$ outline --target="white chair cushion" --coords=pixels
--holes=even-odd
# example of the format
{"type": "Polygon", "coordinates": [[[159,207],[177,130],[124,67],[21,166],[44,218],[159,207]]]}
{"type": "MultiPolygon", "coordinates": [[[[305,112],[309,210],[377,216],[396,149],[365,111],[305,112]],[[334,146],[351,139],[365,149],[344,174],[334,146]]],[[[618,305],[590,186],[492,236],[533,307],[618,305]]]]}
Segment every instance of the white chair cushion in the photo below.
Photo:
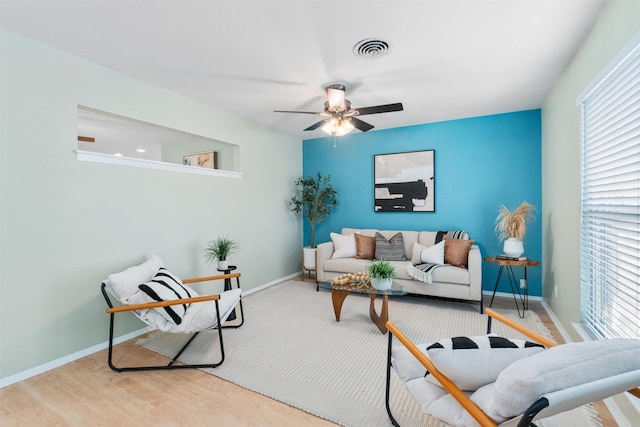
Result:
{"type": "Polygon", "coordinates": [[[640,369],[640,340],[624,339],[611,339],[565,344],[555,347],[526,359],[515,362],[502,371],[496,380],[493,390],[479,406],[491,417],[507,419],[520,414],[533,402],[544,394],[634,370],[640,369]],[[519,393],[512,393],[516,389],[519,393]]]}
{"type": "MultiPolygon", "coordinates": [[[[181,323],[177,325],[163,317],[156,310],[146,310],[145,317],[161,331],[180,333],[189,333],[203,330],[216,328],[218,326],[216,316],[215,301],[193,303],[186,312],[181,323]]],[[[220,294],[219,304],[221,316],[221,322],[224,323],[240,299],[242,291],[241,289],[233,289],[220,294]]]]}

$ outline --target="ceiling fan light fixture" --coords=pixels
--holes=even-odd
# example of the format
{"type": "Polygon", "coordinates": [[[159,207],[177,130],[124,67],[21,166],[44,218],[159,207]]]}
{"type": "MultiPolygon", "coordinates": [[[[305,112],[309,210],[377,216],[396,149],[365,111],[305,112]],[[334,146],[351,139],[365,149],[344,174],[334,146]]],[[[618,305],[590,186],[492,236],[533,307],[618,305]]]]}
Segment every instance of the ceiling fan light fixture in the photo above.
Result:
{"type": "Polygon", "coordinates": [[[323,125],[321,129],[325,132],[330,135],[341,136],[345,135],[351,132],[354,128],[353,124],[351,124],[350,120],[334,117],[323,125]]]}
{"type": "Polygon", "coordinates": [[[328,106],[330,110],[335,111],[341,111],[345,110],[345,85],[336,84],[327,87],[326,89],[328,100],[328,106]]]}

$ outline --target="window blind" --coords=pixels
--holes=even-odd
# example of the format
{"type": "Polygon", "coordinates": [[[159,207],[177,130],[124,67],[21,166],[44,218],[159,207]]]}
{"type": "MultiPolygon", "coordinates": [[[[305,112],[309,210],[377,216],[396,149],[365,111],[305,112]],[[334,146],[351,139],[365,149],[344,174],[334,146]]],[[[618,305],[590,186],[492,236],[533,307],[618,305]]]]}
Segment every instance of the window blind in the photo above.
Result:
{"type": "Polygon", "coordinates": [[[615,65],[580,101],[582,108],[582,168],[580,281],[581,285],[581,323],[597,338],[640,338],[640,43],[635,38],[633,44],[615,65]]]}

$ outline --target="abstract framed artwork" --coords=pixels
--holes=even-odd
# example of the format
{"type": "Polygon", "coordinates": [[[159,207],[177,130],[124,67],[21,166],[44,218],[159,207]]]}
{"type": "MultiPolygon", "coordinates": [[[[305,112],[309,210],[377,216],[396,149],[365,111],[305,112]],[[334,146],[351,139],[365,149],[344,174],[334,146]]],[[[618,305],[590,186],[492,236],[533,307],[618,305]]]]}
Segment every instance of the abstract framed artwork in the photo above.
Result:
{"type": "Polygon", "coordinates": [[[206,152],[195,153],[187,154],[183,155],[183,165],[199,167],[213,169],[217,169],[217,151],[208,151],[206,152]]]}
{"type": "Polygon", "coordinates": [[[435,150],[430,150],[374,155],[374,212],[435,212],[435,150]]]}

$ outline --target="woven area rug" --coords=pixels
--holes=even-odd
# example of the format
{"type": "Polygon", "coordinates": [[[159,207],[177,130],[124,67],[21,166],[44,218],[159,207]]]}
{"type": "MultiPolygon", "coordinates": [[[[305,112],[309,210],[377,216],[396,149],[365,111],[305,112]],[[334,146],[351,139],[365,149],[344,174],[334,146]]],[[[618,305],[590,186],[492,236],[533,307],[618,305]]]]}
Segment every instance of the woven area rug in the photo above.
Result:
{"type": "MultiPolygon", "coordinates": [[[[340,323],[335,321],[330,290],[317,292],[313,283],[289,281],[242,298],[246,320],[241,328],[224,330],[226,360],[220,367],[204,371],[256,392],[344,426],[391,426],[384,405],[387,336],[380,333],[369,317],[369,298],[365,295],[349,295],[343,304],[340,323]]],[[[478,304],[448,301],[405,296],[389,298],[389,318],[415,343],[433,342],[441,338],[464,335],[480,335],[486,333],[487,317],[480,314],[478,304]]],[[[445,426],[425,415],[392,374],[391,409],[402,426],[445,426]]],[[[215,359],[219,350],[217,345],[210,345],[217,332],[207,332],[200,334],[180,358],[182,362],[195,363],[215,359]]],[[[156,333],[137,343],[163,355],[174,355],[185,341],[185,337],[177,334],[156,333]]],[[[594,410],[589,406],[560,415],[556,422],[538,423],[539,426],[578,426],[601,425],[594,410]]],[[[524,319],[519,319],[515,310],[500,310],[501,313],[550,338],[549,333],[535,313],[528,311],[524,319]]],[[[493,331],[504,336],[522,338],[519,334],[494,321],[493,331]]]]}

